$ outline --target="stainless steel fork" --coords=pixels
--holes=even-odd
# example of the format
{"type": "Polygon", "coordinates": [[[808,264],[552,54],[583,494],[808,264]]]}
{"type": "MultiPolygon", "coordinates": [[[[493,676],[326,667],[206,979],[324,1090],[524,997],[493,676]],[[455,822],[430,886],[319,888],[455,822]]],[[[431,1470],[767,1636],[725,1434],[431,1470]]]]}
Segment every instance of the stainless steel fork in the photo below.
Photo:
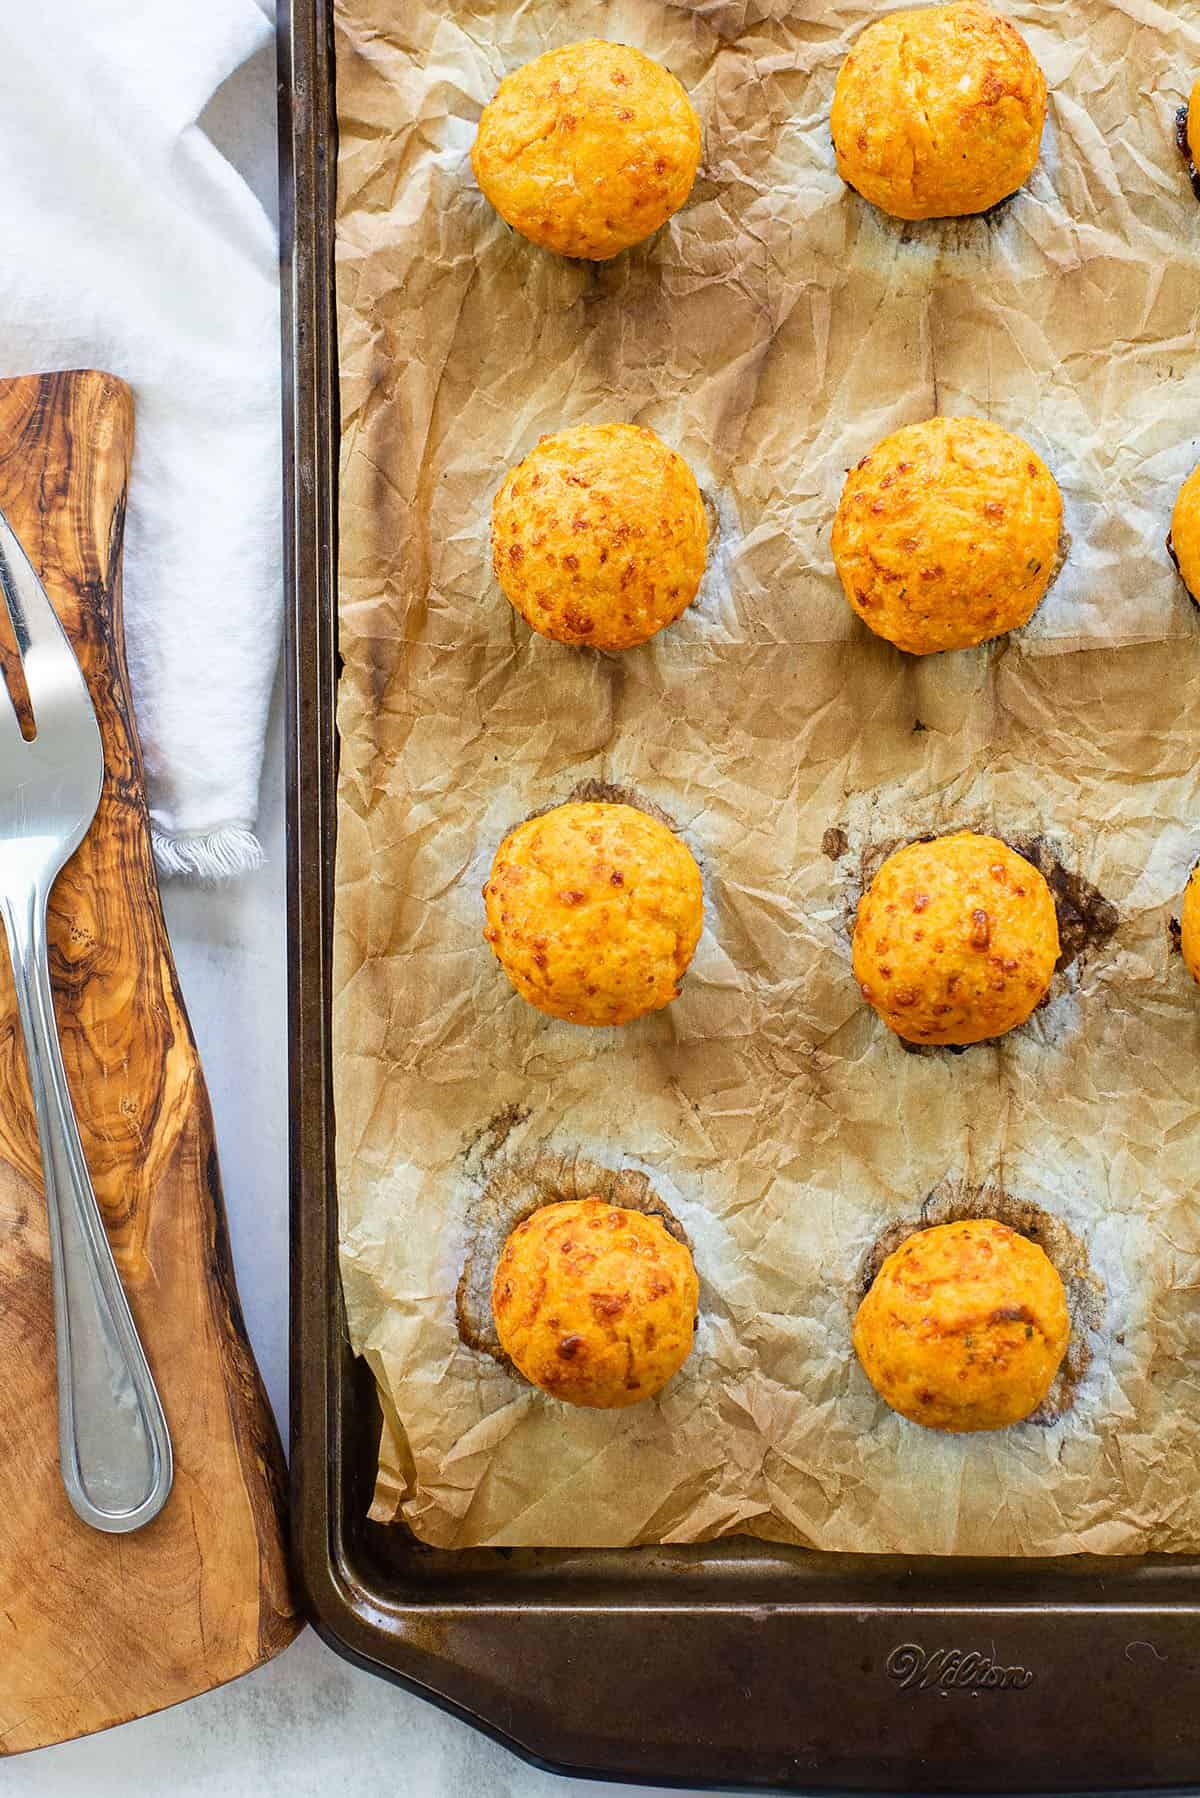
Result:
{"type": "Polygon", "coordinates": [[[36,735],[26,741],[13,706],[0,695],[0,910],[7,933],[39,1134],[49,1219],[57,1358],[60,1461],[63,1482],[72,1507],[87,1524],[107,1532],[131,1532],[160,1512],[172,1484],[172,1449],[163,1411],[111,1252],[83,1152],[64,1070],[50,984],[47,936],[47,901],[57,875],[83,839],[97,809],[103,782],[103,749],[98,723],[81,670],[39,579],[10,526],[0,512],[0,582],[21,659],[36,735]]]}

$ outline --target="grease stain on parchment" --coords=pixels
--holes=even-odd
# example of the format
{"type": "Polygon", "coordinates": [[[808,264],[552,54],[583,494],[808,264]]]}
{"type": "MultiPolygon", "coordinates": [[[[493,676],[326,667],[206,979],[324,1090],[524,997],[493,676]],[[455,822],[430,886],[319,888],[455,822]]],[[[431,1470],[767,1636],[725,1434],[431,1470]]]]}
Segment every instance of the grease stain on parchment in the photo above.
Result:
{"type": "Polygon", "coordinates": [[[640,810],[664,825],[674,833],[680,835],[678,822],[662,807],[633,785],[590,777],[576,783],[567,795],[567,803],[602,803],[627,806],[640,810]]]}
{"type": "Polygon", "coordinates": [[[1193,190],[1198,200],[1200,200],[1200,174],[1193,160],[1188,139],[1188,125],[1189,105],[1185,103],[1179,107],[1176,114],[1175,127],[1176,142],[1184,160],[1193,190]]]}

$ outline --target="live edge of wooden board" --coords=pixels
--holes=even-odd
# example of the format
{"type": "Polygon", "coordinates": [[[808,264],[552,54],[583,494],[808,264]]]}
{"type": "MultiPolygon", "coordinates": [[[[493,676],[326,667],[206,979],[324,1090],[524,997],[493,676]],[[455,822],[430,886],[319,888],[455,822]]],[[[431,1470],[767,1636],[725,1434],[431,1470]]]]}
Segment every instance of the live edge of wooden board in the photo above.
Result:
{"type": "Polygon", "coordinates": [[[158,1520],[130,1537],[98,1534],[74,1517],[59,1479],[49,1249],[39,1156],[7,954],[0,949],[0,1649],[0,1755],[80,1736],[177,1703],[240,1675],[280,1652],[298,1630],[285,1557],[285,1470],[278,1435],[245,1332],[232,1267],[209,1100],[172,962],[152,864],[140,749],[130,704],[121,619],[121,546],[134,425],[130,390],[110,375],[88,371],[0,381],[0,505],[41,576],[85,670],[101,726],[107,769],[96,823],[56,885],[51,904],[52,975],[64,1055],[87,1157],[117,1262],[163,1399],[176,1455],[174,1491],[158,1520]]]}

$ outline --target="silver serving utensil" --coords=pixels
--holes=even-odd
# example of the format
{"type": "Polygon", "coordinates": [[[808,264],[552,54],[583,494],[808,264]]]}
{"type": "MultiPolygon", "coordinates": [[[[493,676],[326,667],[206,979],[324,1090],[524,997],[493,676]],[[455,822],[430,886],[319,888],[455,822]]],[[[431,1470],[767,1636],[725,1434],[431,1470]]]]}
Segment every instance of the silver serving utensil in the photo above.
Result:
{"type": "Polygon", "coordinates": [[[171,1490],[172,1448],[162,1408],[126,1299],[88,1172],[64,1070],[49,977],[46,903],[57,875],[81,842],[96,812],[103,781],[103,749],[98,723],[79,665],[40,581],[6,519],[0,512],[0,583],[20,655],[37,736],[25,741],[12,701],[0,696],[0,904],[11,956],[44,1170],[53,1274],[61,1474],[68,1498],[80,1518],[98,1530],[123,1534],[156,1517],[171,1490]]]}

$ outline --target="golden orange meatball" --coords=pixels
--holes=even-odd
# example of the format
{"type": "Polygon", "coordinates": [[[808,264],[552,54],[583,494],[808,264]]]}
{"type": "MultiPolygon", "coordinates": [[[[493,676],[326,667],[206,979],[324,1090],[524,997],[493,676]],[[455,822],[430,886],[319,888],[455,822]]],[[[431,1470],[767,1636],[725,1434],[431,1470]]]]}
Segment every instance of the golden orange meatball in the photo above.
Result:
{"type": "Polygon", "coordinates": [[[481,189],[507,223],[533,242],[569,257],[604,260],[650,236],[683,204],[691,191],[701,155],[700,122],[682,86],[667,70],[631,46],[591,39],[546,52],[506,77],[483,113],[470,159],[481,189]]]}
{"type": "Polygon", "coordinates": [[[960,1045],[995,1038],[1025,1021],[1044,997],[1054,972],[1060,947],[1055,905],[1045,879],[1033,865],[997,838],[963,832],[929,841],[912,843],[887,857],[859,904],[853,938],[853,968],[864,997],[896,1034],[911,1042],[960,1045]]]}
{"type": "Polygon", "coordinates": [[[908,1238],[885,1262],[858,1310],[853,1331],[854,1346],[866,1374],[882,1398],[901,1415],[927,1427],[961,1433],[1002,1428],[1028,1417],[1047,1396],[1068,1345],[1070,1325],[1066,1294],[1058,1272],[1038,1245],[993,1219],[969,1219],[925,1229],[908,1238]]]}
{"type": "Polygon", "coordinates": [[[1194,168],[1200,169],[1200,78],[1192,86],[1186,117],[1186,140],[1188,155],[1194,168]]]}
{"type": "Polygon", "coordinates": [[[545,438],[506,478],[493,503],[492,548],[494,575],[512,605],[537,632],[562,642],[615,651],[641,644],[681,615],[696,595],[705,567],[708,533],[703,499],[687,463],[647,428],[626,424],[575,427],[545,438]]]}
{"type": "Polygon", "coordinates": [[[1200,604],[1200,465],[1184,481],[1177,497],[1172,516],[1169,545],[1182,580],[1190,595],[1200,604]]]}
{"type": "Polygon", "coordinates": [[[982,213],[1021,187],[1037,163],[1046,111],[1046,81],[1032,53],[1016,27],[974,0],[961,3],[892,13],[866,27],[842,65],[836,85],[830,125],[840,174],[864,198],[898,219],[915,220],[982,213]]]}
{"type": "Polygon", "coordinates": [[[1025,623],[1041,601],[1057,566],[1063,507],[1057,484],[1044,463],[1024,441],[995,424],[968,417],[937,417],[900,429],[883,439],[847,476],[833,527],[831,552],[852,610],[877,634],[908,653],[925,654],[974,646],[1025,623]]]}
{"type": "Polygon", "coordinates": [[[1180,944],[1184,962],[1193,979],[1200,983],[1200,865],[1192,872],[1184,894],[1180,922],[1181,935],[1180,944]]]}
{"type": "Polygon", "coordinates": [[[621,1025],[674,1000],[703,928],[703,895],[700,871],[686,846],[667,826],[634,806],[601,802],[570,802],[521,824],[500,844],[484,892],[487,921],[484,934],[517,992],[550,1016],[589,1026],[621,1025]]]}
{"type": "Polygon", "coordinates": [[[698,1302],[698,1279],[689,1249],[669,1234],[661,1220],[593,1198],[553,1203],[538,1209],[511,1233],[497,1264],[492,1291],[493,1312],[501,1346],[525,1378],[555,1397],[575,1405],[603,1408],[625,1407],[657,1393],[685,1362],[693,1342],[698,1302]]]}

